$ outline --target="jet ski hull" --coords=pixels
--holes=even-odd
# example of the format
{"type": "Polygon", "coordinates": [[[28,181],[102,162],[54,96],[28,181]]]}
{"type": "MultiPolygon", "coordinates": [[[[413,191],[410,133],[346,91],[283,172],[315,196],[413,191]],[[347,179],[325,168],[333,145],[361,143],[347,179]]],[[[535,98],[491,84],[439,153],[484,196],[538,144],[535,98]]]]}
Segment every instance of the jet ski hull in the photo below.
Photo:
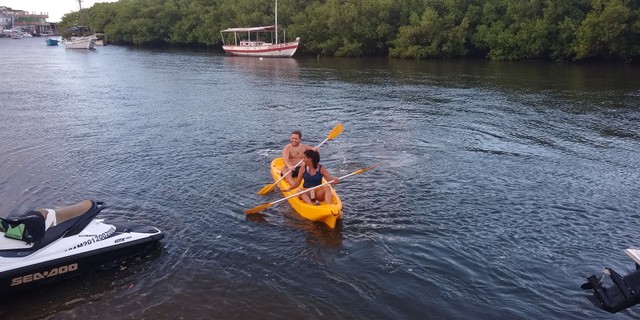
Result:
{"type": "MultiPolygon", "coordinates": [[[[101,219],[93,219],[77,234],[63,236],[47,245],[36,249],[10,249],[0,250],[0,295],[31,289],[67,279],[89,272],[104,269],[104,266],[123,256],[145,254],[149,248],[156,247],[165,234],[157,228],[130,222],[107,222],[101,219]]],[[[74,226],[66,226],[72,231],[74,226]]]]}

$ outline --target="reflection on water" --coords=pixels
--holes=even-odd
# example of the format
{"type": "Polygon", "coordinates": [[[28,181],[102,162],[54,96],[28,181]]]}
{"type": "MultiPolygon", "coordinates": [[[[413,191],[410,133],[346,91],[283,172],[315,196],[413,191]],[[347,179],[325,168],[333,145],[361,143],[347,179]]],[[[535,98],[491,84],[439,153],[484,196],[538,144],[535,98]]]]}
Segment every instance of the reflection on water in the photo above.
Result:
{"type": "Polygon", "coordinates": [[[300,230],[307,234],[306,240],[309,245],[330,248],[340,248],[343,240],[342,233],[342,221],[338,220],[335,229],[328,228],[324,223],[318,222],[313,222],[305,219],[299,215],[287,204],[283,204],[281,208],[274,210],[269,210],[269,213],[261,212],[254,214],[246,214],[246,220],[254,223],[275,224],[279,224],[284,227],[294,230],[300,230]],[[277,217],[273,215],[278,215],[277,217]]]}
{"type": "Polygon", "coordinates": [[[2,296],[0,303],[0,319],[39,319],[43,317],[43,311],[32,307],[36,305],[42,305],[53,306],[45,310],[46,314],[56,314],[60,317],[77,317],[90,318],[85,315],[77,314],[72,309],[101,300],[111,295],[116,295],[122,292],[133,291],[135,286],[140,286],[143,281],[139,275],[152,273],[154,261],[161,259],[163,252],[162,244],[155,244],[143,248],[130,255],[119,256],[112,259],[103,259],[102,264],[98,265],[95,271],[81,274],[71,280],[54,283],[48,286],[28,291],[14,293],[10,296],[2,296]],[[21,310],[19,315],[16,315],[15,310],[21,310]]]}
{"type": "Polygon", "coordinates": [[[258,76],[270,78],[275,81],[281,78],[290,78],[294,79],[299,78],[300,74],[299,66],[297,60],[293,58],[260,58],[250,57],[228,56],[223,56],[223,64],[230,67],[235,71],[247,72],[258,76]]]}

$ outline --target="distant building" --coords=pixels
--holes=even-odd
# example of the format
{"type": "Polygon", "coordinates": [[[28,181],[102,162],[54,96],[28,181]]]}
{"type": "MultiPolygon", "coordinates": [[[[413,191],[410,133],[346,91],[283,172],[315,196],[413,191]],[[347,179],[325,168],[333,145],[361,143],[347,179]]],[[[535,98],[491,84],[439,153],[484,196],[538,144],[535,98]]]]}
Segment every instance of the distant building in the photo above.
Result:
{"type": "Polygon", "coordinates": [[[14,14],[12,9],[5,6],[0,6],[0,31],[6,29],[11,29],[13,26],[13,18],[14,14]]]}
{"type": "Polygon", "coordinates": [[[55,32],[55,25],[46,21],[48,17],[48,13],[32,13],[22,10],[13,10],[12,8],[4,6],[0,6],[0,29],[10,29],[15,28],[31,34],[50,34],[55,32]]]}

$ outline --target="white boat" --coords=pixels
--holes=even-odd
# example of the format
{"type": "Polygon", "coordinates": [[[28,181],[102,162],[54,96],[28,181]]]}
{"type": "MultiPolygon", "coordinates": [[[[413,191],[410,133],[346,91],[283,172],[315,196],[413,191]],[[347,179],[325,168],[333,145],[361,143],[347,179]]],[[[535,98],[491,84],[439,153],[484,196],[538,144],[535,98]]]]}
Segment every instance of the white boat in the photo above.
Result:
{"type": "MultiPolygon", "coordinates": [[[[97,38],[95,33],[86,37],[84,32],[87,28],[79,26],[75,26],[77,27],[72,28],[72,34],[77,33],[81,36],[74,36],[62,40],[63,44],[69,49],[85,49],[89,50],[95,48],[97,38]]],[[[82,0],[78,0],[79,6],[79,14],[83,13],[82,12],[82,8],[81,4],[82,0]]]]}
{"type": "Polygon", "coordinates": [[[89,50],[94,48],[96,43],[96,37],[93,35],[90,36],[76,37],[67,38],[62,40],[63,44],[69,49],[89,49],[89,50]]]}
{"type": "Polygon", "coordinates": [[[25,36],[24,35],[22,31],[22,30],[13,28],[15,29],[9,29],[11,39],[21,39],[25,36]]]}
{"type": "Polygon", "coordinates": [[[230,28],[220,31],[223,44],[222,48],[227,54],[239,56],[266,57],[291,57],[296,52],[300,39],[298,36],[293,42],[286,42],[286,31],[282,28],[284,42],[280,43],[278,38],[279,34],[278,30],[277,13],[277,0],[275,1],[275,24],[271,26],[265,26],[242,28],[230,28]],[[233,40],[225,43],[225,34],[230,38],[229,34],[233,34],[233,40]]]}

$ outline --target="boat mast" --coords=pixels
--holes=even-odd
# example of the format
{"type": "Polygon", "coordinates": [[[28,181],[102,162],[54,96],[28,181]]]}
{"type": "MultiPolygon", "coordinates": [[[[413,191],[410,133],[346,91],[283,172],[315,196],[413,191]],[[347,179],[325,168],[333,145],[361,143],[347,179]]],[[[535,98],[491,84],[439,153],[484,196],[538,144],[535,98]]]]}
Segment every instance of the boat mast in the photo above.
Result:
{"type": "Polygon", "coordinates": [[[277,9],[277,0],[275,2],[275,33],[276,35],[275,40],[276,38],[275,43],[278,44],[278,28],[277,9]]]}
{"type": "MultiPolygon", "coordinates": [[[[78,0],[79,8],[79,10],[77,14],[76,15],[76,26],[77,26],[81,23],[83,23],[84,22],[80,20],[80,16],[82,9],[82,8],[81,4],[82,0],[78,0]]],[[[81,30],[82,34],[83,32],[82,37],[84,34],[84,30],[81,30]]]]}

